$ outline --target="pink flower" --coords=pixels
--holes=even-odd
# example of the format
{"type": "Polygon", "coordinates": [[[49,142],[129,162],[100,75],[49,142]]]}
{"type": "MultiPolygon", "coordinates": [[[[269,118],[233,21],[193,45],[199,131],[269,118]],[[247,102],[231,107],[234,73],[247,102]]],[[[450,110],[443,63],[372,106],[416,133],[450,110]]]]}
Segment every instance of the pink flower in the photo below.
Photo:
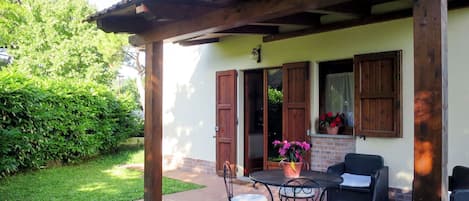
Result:
{"type": "Polygon", "coordinates": [[[311,149],[311,145],[305,141],[302,142],[298,141],[294,141],[288,142],[287,140],[281,141],[275,140],[273,143],[276,149],[277,148],[278,149],[278,153],[286,160],[292,162],[304,161],[303,160],[303,156],[305,152],[311,149]]]}
{"type": "Polygon", "coordinates": [[[283,149],[288,150],[290,147],[291,146],[290,143],[286,142],[285,144],[284,142],[283,149]]]}
{"type": "Polygon", "coordinates": [[[327,115],[327,117],[332,117],[333,115],[333,113],[332,112],[328,112],[327,115]]]}
{"type": "Polygon", "coordinates": [[[331,122],[333,123],[330,123],[330,127],[332,128],[336,127],[336,123],[335,122],[331,122]]]}
{"type": "Polygon", "coordinates": [[[304,141],[302,144],[303,149],[306,151],[310,150],[311,147],[310,144],[304,141]]]}
{"type": "Polygon", "coordinates": [[[287,149],[281,148],[279,149],[279,153],[281,156],[285,156],[287,149]]]}

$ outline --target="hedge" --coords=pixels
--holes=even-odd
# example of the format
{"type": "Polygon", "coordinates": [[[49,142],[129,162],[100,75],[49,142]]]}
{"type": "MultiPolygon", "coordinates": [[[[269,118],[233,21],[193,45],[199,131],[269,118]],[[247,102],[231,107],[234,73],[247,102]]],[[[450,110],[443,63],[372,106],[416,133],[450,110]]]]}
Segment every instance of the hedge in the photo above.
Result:
{"type": "Polygon", "coordinates": [[[71,80],[47,80],[47,78],[38,78],[30,77],[16,73],[0,72],[0,178],[21,170],[42,168],[50,161],[58,161],[66,163],[75,162],[115,148],[117,144],[128,137],[140,131],[142,127],[136,117],[130,113],[137,106],[131,98],[123,97],[116,97],[114,93],[105,86],[95,84],[87,82],[83,83],[71,80]]]}

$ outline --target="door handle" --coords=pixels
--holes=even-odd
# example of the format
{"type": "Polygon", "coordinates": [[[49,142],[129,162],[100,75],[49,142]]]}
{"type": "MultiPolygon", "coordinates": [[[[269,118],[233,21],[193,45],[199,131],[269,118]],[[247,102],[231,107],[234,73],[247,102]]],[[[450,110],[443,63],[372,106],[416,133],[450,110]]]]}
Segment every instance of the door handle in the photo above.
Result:
{"type": "Polygon", "coordinates": [[[214,136],[211,137],[216,138],[217,136],[218,130],[219,132],[219,127],[217,126],[215,126],[215,130],[216,132],[214,136]]]}
{"type": "Polygon", "coordinates": [[[311,130],[309,128],[306,132],[307,137],[308,136],[312,136],[311,130]]]}

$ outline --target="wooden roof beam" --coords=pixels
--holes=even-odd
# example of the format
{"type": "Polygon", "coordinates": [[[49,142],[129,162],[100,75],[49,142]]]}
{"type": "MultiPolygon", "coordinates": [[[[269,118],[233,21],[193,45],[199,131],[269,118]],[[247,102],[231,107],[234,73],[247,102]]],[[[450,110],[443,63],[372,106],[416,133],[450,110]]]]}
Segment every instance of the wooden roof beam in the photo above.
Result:
{"type": "Polygon", "coordinates": [[[221,31],[215,33],[234,34],[258,34],[263,35],[278,34],[279,32],[279,27],[277,26],[270,26],[252,25],[247,25],[239,27],[238,27],[221,31]]]}
{"type": "Polygon", "coordinates": [[[146,28],[146,27],[150,26],[150,23],[143,18],[141,17],[108,17],[106,18],[98,19],[96,23],[98,28],[101,29],[106,32],[118,32],[135,33],[139,33],[143,32],[146,28]]]}
{"type": "Polygon", "coordinates": [[[190,18],[201,15],[205,13],[213,11],[216,8],[210,7],[199,6],[184,4],[177,4],[173,2],[167,2],[159,0],[160,1],[155,1],[143,2],[136,6],[136,13],[144,16],[148,20],[165,20],[163,21],[180,20],[190,18]]]}
{"type": "Polygon", "coordinates": [[[243,1],[234,6],[218,9],[212,12],[196,17],[162,25],[154,25],[143,34],[131,36],[128,40],[135,46],[139,46],[153,41],[166,40],[174,41],[220,31],[237,27],[251,23],[281,17],[308,10],[321,8],[345,2],[350,0],[291,0],[287,1],[281,0],[271,0],[269,1],[243,1]]]}
{"type": "Polygon", "coordinates": [[[327,14],[348,15],[346,16],[360,17],[367,16],[371,14],[371,9],[373,5],[371,1],[363,0],[354,0],[352,1],[339,4],[320,9],[311,10],[311,12],[318,13],[327,14]]]}
{"type": "Polygon", "coordinates": [[[175,4],[200,7],[220,8],[221,8],[232,5],[238,1],[239,0],[144,0],[147,2],[168,3],[166,4],[175,4]]]}
{"type": "Polygon", "coordinates": [[[303,25],[307,26],[316,25],[320,23],[320,17],[323,15],[321,14],[306,12],[301,12],[303,13],[299,13],[283,17],[277,18],[255,23],[253,24],[264,25],[283,25],[287,24],[290,25],[303,25]]]}
{"type": "Polygon", "coordinates": [[[412,16],[412,9],[407,10],[399,11],[381,15],[371,16],[363,18],[344,21],[330,24],[326,24],[305,29],[291,32],[276,34],[263,37],[263,42],[269,42],[303,36],[318,33],[341,29],[356,26],[374,23],[401,18],[408,17],[412,16]]]}
{"type": "MultiPolygon", "coordinates": [[[[362,25],[376,23],[384,21],[410,17],[412,16],[412,9],[403,10],[379,15],[371,15],[363,18],[328,24],[312,27],[305,29],[291,32],[276,34],[263,37],[263,42],[269,42],[291,38],[318,33],[324,32],[357,26],[362,25]]],[[[469,7],[469,1],[463,0],[454,0],[448,2],[448,8],[449,10],[469,7]]]]}
{"type": "Polygon", "coordinates": [[[221,40],[218,38],[211,38],[207,39],[193,40],[187,40],[176,42],[179,44],[183,46],[191,46],[204,44],[213,43],[219,42],[221,40]]]}

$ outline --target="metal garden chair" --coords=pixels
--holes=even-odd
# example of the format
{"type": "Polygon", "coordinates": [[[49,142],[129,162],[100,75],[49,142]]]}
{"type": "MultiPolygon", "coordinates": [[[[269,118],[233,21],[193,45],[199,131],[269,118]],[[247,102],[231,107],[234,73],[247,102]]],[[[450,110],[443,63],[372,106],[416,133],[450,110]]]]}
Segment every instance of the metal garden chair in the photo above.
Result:
{"type": "Polygon", "coordinates": [[[267,201],[267,197],[263,195],[259,194],[241,194],[234,196],[233,193],[233,178],[235,178],[234,172],[232,170],[231,165],[227,160],[224,164],[224,181],[228,198],[228,201],[267,201]]]}

